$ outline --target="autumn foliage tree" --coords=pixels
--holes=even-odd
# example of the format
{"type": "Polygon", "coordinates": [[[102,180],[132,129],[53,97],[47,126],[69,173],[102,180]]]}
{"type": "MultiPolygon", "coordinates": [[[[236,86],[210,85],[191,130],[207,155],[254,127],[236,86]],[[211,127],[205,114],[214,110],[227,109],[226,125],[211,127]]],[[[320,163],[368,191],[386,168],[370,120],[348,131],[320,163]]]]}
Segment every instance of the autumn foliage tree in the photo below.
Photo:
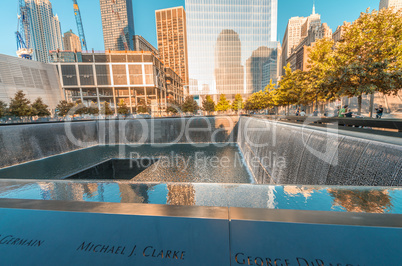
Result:
{"type": "Polygon", "coordinates": [[[216,106],[216,110],[219,111],[224,111],[222,112],[229,110],[231,108],[230,101],[229,102],[224,94],[221,94],[220,97],[219,101],[216,106]]]}
{"type": "Polygon", "coordinates": [[[216,107],[215,103],[210,95],[207,95],[205,99],[203,100],[202,105],[202,109],[210,114],[210,113],[215,111],[216,107]]]}

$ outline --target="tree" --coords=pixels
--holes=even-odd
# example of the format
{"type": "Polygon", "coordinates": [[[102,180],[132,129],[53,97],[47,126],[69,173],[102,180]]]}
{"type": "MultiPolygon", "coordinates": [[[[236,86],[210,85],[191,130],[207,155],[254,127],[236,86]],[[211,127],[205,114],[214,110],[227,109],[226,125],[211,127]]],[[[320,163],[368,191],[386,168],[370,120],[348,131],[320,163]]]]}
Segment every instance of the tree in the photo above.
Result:
{"type": "Polygon", "coordinates": [[[7,112],[7,104],[4,102],[0,100],[0,118],[5,116],[7,112]]]}
{"type": "Polygon", "coordinates": [[[187,96],[185,100],[182,105],[182,112],[187,113],[195,113],[199,108],[198,104],[197,103],[193,98],[192,96],[187,96]]]}
{"type": "Polygon", "coordinates": [[[318,109],[318,101],[329,100],[333,100],[338,97],[336,93],[336,89],[330,87],[327,81],[331,71],[337,63],[334,56],[334,41],[328,38],[324,38],[317,41],[312,47],[308,48],[309,50],[308,63],[309,69],[307,74],[308,78],[308,85],[306,91],[306,96],[311,100],[315,100],[316,104],[316,109],[318,109]]]}
{"type": "Polygon", "coordinates": [[[91,115],[98,115],[99,113],[99,109],[96,103],[92,102],[91,102],[89,107],[87,109],[87,113],[91,115]]]}
{"type": "Polygon", "coordinates": [[[25,95],[22,90],[19,90],[15,95],[15,97],[11,99],[11,102],[9,106],[9,113],[12,115],[19,117],[27,116],[31,116],[32,114],[32,109],[30,105],[30,101],[25,97],[25,95]]]}
{"type": "Polygon", "coordinates": [[[402,85],[402,12],[394,12],[392,8],[369,12],[368,8],[366,12],[361,13],[360,17],[351,25],[347,27],[343,37],[343,41],[337,44],[336,48],[335,58],[338,63],[336,68],[332,72],[331,79],[332,87],[337,87],[339,96],[358,97],[359,108],[358,113],[361,114],[362,95],[376,92],[380,92],[387,95],[392,94],[396,94],[402,85]]]}
{"type": "Polygon", "coordinates": [[[106,115],[113,115],[114,113],[114,111],[110,108],[110,104],[109,103],[105,101],[106,102],[101,103],[101,114],[106,115]]]}
{"type": "Polygon", "coordinates": [[[230,102],[227,100],[225,95],[223,94],[221,94],[220,97],[220,99],[216,106],[216,110],[219,111],[226,111],[230,109],[231,107],[230,102]]]}
{"type": "Polygon", "coordinates": [[[126,115],[130,113],[130,111],[128,107],[124,101],[122,98],[118,104],[117,113],[122,115],[126,115]]]}
{"type": "Polygon", "coordinates": [[[33,104],[32,105],[32,115],[42,117],[46,117],[51,115],[51,114],[48,108],[48,105],[44,104],[42,98],[37,98],[33,104]]]}
{"type": "Polygon", "coordinates": [[[271,80],[269,85],[266,86],[263,91],[259,91],[257,92],[252,94],[247,100],[244,108],[247,110],[262,110],[274,105],[272,97],[275,90],[275,84],[273,84],[271,80]]]}
{"type": "Polygon", "coordinates": [[[180,105],[177,101],[173,100],[169,100],[168,103],[167,110],[165,110],[169,113],[177,114],[180,110],[180,105]]]}
{"type": "Polygon", "coordinates": [[[215,103],[210,95],[207,95],[203,102],[202,103],[202,107],[203,105],[202,109],[210,114],[210,113],[215,111],[215,103]]]}
{"type": "Polygon", "coordinates": [[[88,108],[83,104],[81,100],[77,100],[75,103],[74,109],[75,107],[75,112],[74,114],[82,115],[84,114],[88,114],[88,108]]]}
{"type": "Polygon", "coordinates": [[[63,100],[59,102],[59,103],[56,107],[56,114],[59,116],[63,116],[67,115],[70,110],[70,109],[74,107],[74,103],[68,103],[67,101],[63,100]]]}
{"type": "Polygon", "coordinates": [[[244,104],[242,96],[240,94],[236,94],[235,97],[235,98],[232,104],[231,109],[235,111],[238,111],[244,108],[244,104]]]}
{"type": "Polygon", "coordinates": [[[141,99],[138,105],[137,106],[137,113],[150,113],[151,109],[150,108],[147,104],[144,99],[141,99]]]}
{"type": "Polygon", "coordinates": [[[288,106],[292,104],[304,105],[308,104],[312,102],[314,93],[309,90],[309,73],[299,70],[292,72],[289,64],[284,67],[285,71],[285,75],[284,75],[279,83],[279,87],[271,92],[272,98],[273,103],[278,106],[288,106]]]}

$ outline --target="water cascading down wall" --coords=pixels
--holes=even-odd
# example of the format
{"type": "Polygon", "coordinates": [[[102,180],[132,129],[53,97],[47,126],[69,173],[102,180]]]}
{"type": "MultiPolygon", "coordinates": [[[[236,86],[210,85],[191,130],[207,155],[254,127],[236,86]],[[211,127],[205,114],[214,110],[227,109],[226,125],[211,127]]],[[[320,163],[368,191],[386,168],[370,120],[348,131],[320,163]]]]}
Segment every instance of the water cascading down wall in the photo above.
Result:
{"type": "Polygon", "coordinates": [[[226,117],[164,118],[165,119],[100,121],[7,126],[0,127],[0,168],[22,163],[97,145],[122,144],[207,143],[237,143],[257,184],[341,185],[354,186],[402,186],[402,147],[358,137],[343,135],[341,131],[337,134],[316,129],[255,118],[230,116],[226,117]]]}

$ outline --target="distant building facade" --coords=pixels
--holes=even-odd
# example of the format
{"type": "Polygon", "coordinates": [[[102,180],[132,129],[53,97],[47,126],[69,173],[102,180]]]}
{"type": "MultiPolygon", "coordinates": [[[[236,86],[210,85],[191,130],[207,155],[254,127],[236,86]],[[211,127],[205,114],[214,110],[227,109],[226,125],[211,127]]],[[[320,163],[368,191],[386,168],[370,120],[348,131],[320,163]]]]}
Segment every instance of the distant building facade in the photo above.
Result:
{"type": "Polygon", "coordinates": [[[185,84],[188,84],[189,80],[188,75],[188,61],[187,38],[186,12],[183,7],[175,7],[156,11],[155,10],[158,43],[158,47],[162,61],[169,67],[173,69],[183,79],[185,84]]]}
{"type": "Polygon", "coordinates": [[[273,48],[269,48],[263,45],[253,52],[251,57],[247,60],[246,65],[247,70],[246,81],[247,90],[253,93],[263,90],[269,83],[271,79],[276,83],[277,77],[277,73],[276,62],[275,58],[277,58],[277,49],[273,48]]]}
{"type": "Polygon", "coordinates": [[[307,18],[303,17],[294,17],[289,19],[288,23],[282,43],[282,52],[281,63],[282,61],[281,70],[281,74],[284,75],[286,70],[282,69],[287,65],[289,58],[292,53],[292,49],[296,48],[300,43],[303,39],[307,37],[309,29],[314,26],[317,26],[321,24],[321,19],[320,15],[315,13],[315,6],[313,6],[313,11],[311,15],[307,18]]]}
{"type": "Polygon", "coordinates": [[[133,40],[134,34],[135,36],[133,9],[132,0],[100,0],[100,4],[102,23],[105,50],[119,51],[130,50],[134,50],[133,40]]]}
{"type": "Polygon", "coordinates": [[[47,63],[50,60],[49,55],[49,51],[59,49],[63,50],[63,42],[60,22],[57,15],[53,15],[52,5],[49,0],[25,0],[30,31],[30,41],[29,39],[30,46],[33,50],[33,58],[34,60],[47,63]]]}
{"type": "MultiPolygon", "coordinates": [[[[247,76],[254,76],[247,71],[256,71],[260,73],[263,69],[247,68],[247,61],[261,46],[270,49],[277,49],[277,0],[263,0],[259,1],[241,0],[186,0],[188,46],[189,52],[189,76],[190,80],[189,89],[191,95],[218,95],[222,93],[226,94],[229,99],[233,98],[236,93],[247,97],[261,86],[254,87],[246,85],[247,76]],[[223,55],[230,57],[223,60],[223,55]]],[[[272,58],[277,62],[278,58],[272,58]]]]}
{"type": "Polygon", "coordinates": [[[45,104],[49,105],[49,108],[54,110],[59,101],[63,99],[62,92],[57,76],[58,77],[56,69],[54,65],[44,63],[31,60],[22,59],[15,57],[0,54],[0,100],[10,104],[10,98],[13,98],[15,94],[18,90],[22,90],[26,95],[27,98],[32,102],[41,96],[45,104]]]}
{"type": "Polygon", "coordinates": [[[135,35],[133,39],[134,47],[134,51],[148,51],[152,52],[157,56],[159,57],[159,51],[144,38],[143,37],[139,35],[135,35]]]}
{"type": "Polygon", "coordinates": [[[239,36],[235,31],[231,30],[223,30],[219,35],[216,43],[215,52],[215,70],[216,88],[219,93],[224,94],[233,94],[233,90],[235,91],[242,92],[244,85],[244,68],[241,63],[241,42],[239,36]]]}
{"type": "Polygon", "coordinates": [[[402,9],[402,0],[381,0],[379,6],[379,10],[380,10],[384,8],[394,7],[397,10],[402,9]]]}
{"type": "Polygon", "coordinates": [[[314,45],[317,40],[325,38],[329,39],[333,38],[332,31],[326,23],[321,24],[320,14],[315,14],[315,9],[313,9],[313,14],[307,19],[302,28],[303,38],[298,45],[292,48],[290,55],[286,60],[285,65],[290,64],[292,71],[298,70],[307,71],[309,68],[308,63],[309,51],[309,47],[314,45]],[[308,26],[307,32],[305,29],[306,23],[308,26]]]}
{"type": "Polygon", "coordinates": [[[343,36],[347,27],[351,25],[351,24],[352,23],[344,21],[346,22],[343,22],[343,25],[337,27],[336,31],[332,34],[332,39],[333,39],[335,43],[341,41],[343,38],[343,36]]]}
{"type": "Polygon", "coordinates": [[[151,52],[146,51],[138,52],[135,51],[123,52],[114,51],[102,53],[77,53],[73,57],[70,52],[65,52],[52,51],[53,64],[57,66],[61,86],[66,99],[69,101],[75,101],[80,100],[87,106],[92,103],[97,104],[99,109],[102,102],[108,102],[113,109],[117,112],[117,106],[120,101],[124,101],[132,113],[140,106],[153,106],[160,111],[166,110],[168,99],[175,100],[181,104],[183,100],[183,84],[180,76],[170,69],[165,67],[163,63],[151,52]],[[75,58],[76,61],[68,62],[60,60],[66,58],[75,58]],[[64,53],[68,54],[63,56],[64,53]]]}
{"type": "Polygon", "coordinates": [[[64,34],[63,40],[64,46],[64,50],[69,51],[75,51],[79,52],[82,51],[81,44],[79,36],[78,36],[72,32],[72,30],[69,31],[65,33],[64,34]]]}

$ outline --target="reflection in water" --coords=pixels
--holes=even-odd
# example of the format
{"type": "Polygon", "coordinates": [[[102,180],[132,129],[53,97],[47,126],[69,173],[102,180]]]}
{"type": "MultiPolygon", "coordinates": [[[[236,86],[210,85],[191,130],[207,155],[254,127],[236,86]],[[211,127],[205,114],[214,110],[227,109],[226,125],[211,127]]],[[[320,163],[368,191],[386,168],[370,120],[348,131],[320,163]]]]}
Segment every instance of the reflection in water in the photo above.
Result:
{"type": "Polygon", "coordinates": [[[273,48],[262,46],[253,52],[251,57],[247,60],[246,64],[247,74],[247,92],[252,93],[264,90],[264,89],[269,83],[271,79],[276,83],[277,75],[277,68],[276,64],[277,60],[277,50],[273,48]]]}
{"type": "Polygon", "coordinates": [[[167,185],[168,191],[167,199],[167,203],[170,205],[182,205],[191,206],[195,205],[195,191],[193,185],[189,184],[182,185],[180,184],[169,184],[171,185],[167,185]]]}
{"type": "Polygon", "coordinates": [[[294,186],[285,186],[284,189],[285,194],[286,194],[292,197],[303,195],[305,199],[309,199],[316,189],[308,187],[294,186]]]}
{"type": "Polygon", "coordinates": [[[215,52],[215,72],[216,86],[217,94],[226,94],[230,99],[230,95],[234,95],[239,93],[242,94],[244,93],[244,70],[241,64],[241,42],[238,34],[234,31],[229,29],[224,29],[219,35],[216,43],[215,52]]]}
{"type": "Polygon", "coordinates": [[[120,198],[121,196],[121,202],[138,203],[149,203],[148,190],[150,190],[150,187],[144,186],[130,186],[119,184],[120,198]]]}
{"type": "Polygon", "coordinates": [[[163,183],[159,184],[133,183],[128,181],[116,182],[86,182],[82,181],[72,182],[59,181],[37,182],[19,180],[15,181],[0,181],[0,198],[44,200],[79,201],[102,202],[159,204],[189,206],[230,207],[301,210],[349,212],[384,213],[402,213],[402,188],[392,188],[392,190],[366,188],[323,187],[283,186],[240,184],[217,184],[163,183]]]}
{"type": "Polygon", "coordinates": [[[334,198],[333,206],[337,206],[339,205],[345,208],[349,212],[355,212],[378,213],[384,213],[393,207],[389,194],[388,190],[342,190],[328,189],[329,194],[334,198]]]}

